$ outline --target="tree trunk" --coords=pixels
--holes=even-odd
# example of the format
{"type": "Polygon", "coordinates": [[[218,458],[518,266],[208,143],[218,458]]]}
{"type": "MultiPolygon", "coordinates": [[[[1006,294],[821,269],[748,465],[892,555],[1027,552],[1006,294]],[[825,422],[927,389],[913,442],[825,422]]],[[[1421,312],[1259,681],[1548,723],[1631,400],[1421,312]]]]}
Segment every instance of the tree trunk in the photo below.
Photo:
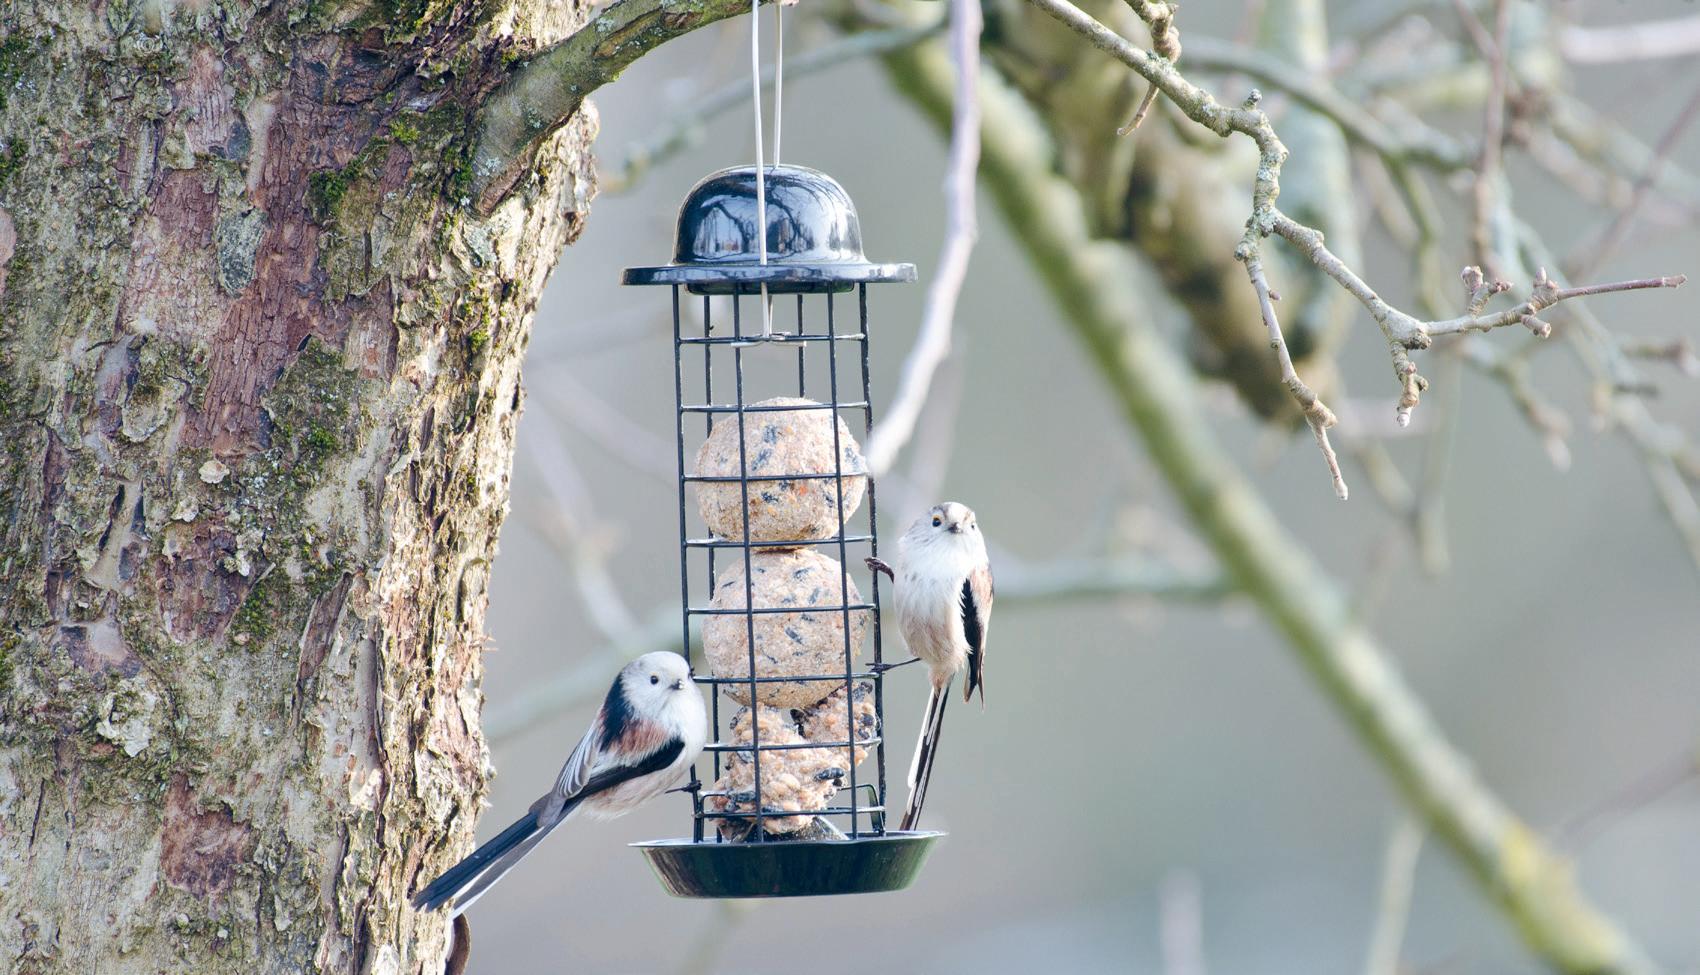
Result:
{"type": "Polygon", "coordinates": [[[578,233],[592,188],[593,113],[584,112],[545,145],[531,173],[486,217],[466,207],[473,111],[522,52],[583,22],[580,5],[394,0],[298,3],[37,0],[0,7],[0,718],[0,968],[22,972],[440,972],[444,924],[407,908],[406,893],[468,846],[489,765],[478,722],[481,636],[489,566],[507,499],[522,354],[537,301],[558,252],[578,233]]]}

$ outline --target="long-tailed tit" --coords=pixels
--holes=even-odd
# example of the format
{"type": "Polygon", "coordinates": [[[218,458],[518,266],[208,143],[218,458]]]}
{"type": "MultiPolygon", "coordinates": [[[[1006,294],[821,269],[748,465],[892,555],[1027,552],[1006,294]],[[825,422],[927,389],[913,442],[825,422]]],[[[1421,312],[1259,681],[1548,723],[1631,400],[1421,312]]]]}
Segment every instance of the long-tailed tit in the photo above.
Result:
{"type": "Polygon", "coordinates": [[[911,651],[929,666],[932,686],[908,780],[910,794],[902,825],[903,830],[913,829],[918,821],[938,744],[949,689],[955,675],[966,668],[965,702],[978,690],[984,707],[986,637],[993,598],[993,579],[984,542],[973,511],[960,503],[945,501],[914,522],[900,540],[895,567],[873,558],[867,559],[870,568],[892,577],[898,625],[911,651]]]}
{"type": "Polygon", "coordinates": [[[564,765],[553,788],[531,805],[529,812],[415,894],[411,903],[420,910],[431,910],[453,901],[452,916],[459,916],[560,824],[580,812],[596,818],[615,818],[680,784],[704,747],[708,730],[704,703],[686,660],[672,652],[651,652],[626,665],[614,681],[597,716],[564,765]]]}

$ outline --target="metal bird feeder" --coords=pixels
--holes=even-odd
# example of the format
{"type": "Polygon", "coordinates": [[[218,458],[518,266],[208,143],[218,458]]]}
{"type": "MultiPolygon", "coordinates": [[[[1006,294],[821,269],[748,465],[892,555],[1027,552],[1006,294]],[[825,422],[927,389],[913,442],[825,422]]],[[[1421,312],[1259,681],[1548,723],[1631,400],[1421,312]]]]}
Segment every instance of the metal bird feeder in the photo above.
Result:
{"type": "Polygon", "coordinates": [[[878,553],[874,486],[842,414],[859,415],[863,439],[872,426],[868,360],[868,284],[915,280],[913,264],[874,264],[864,258],[857,212],[843,188],[825,173],[792,165],[762,167],[765,208],[758,206],[755,166],[715,172],[692,188],[680,210],[673,264],[626,269],[622,283],[672,288],[683,621],[686,646],[700,622],[702,646],[690,652],[699,680],[711,692],[712,737],[704,753],[712,778],[691,777],[692,836],[637,844],[670,894],[687,897],[777,897],[891,891],[909,886],[939,833],[888,829],[879,579],[861,561],[878,553]],[[865,601],[853,576],[867,579],[865,601]],[[858,662],[865,642],[872,661],[858,662]]]}

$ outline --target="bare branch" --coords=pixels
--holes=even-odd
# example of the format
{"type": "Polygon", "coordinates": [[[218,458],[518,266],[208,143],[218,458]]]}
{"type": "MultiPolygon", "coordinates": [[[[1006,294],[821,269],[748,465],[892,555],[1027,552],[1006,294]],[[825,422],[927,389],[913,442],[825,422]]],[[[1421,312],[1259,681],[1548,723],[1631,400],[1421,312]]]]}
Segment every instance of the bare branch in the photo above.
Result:
{"type": "Polygon", "coordinates": [[[1633,358],[1667,362],[1684,375],[1691,378],[1700,378],[1700,357],[1689,339],[1684,337],[1672,340],[1623,339],[1619,341],[1621,354],[1633,358]]]}
{"type": "MultiPolygon", "coordinates": [[[[672,120],[641,141],[629,147],[621,161],[598,174],[602,191],[618,193],[629,189],[650,168],[701,142],[708,130],[708,123],[731,110],[747,106],[750,96],[748,81],[743,78],[706,94],[680,109],[672,120]]],[[[944,20],[918,27],[903,27],[846,35],[786,59],[786,74],[794,81],[847,63],[911,45],[944,29],[944,20]]],[[[761,73],[764,91],[772,87],[775,73],[771,64],[761,73]]]]}
{"type": "Polygon", "coordinates": [[[1258,297],[1264,322],[1270,337],[1270,344],[1280,364],[1282,380],[1300,407],[1329,469],[1336,497],[1347,501],[1349,494],[1336,454],[1329,441],[1327,430],[1337,422],[1335,416],[1296,372],[1273,303],[1274,296],[1269,287],[1261,263],[1256,255],[1255,238],[1248,237],[1235,256],[1243,262],[1258,297]]]}
{"type": "MultiPolygon", "coordinates": [[[[1539,336],[1548,333],[1551,327],[1537,316],[1541,309],[1574,296],[1645,287],[1675,287],[1683,282],[1680,276],[1565,291],[1552,286],[1541,275],[1528,302],[1496,315],[1469,315],[1441,322],[1423,322],[1385,302],[1357,273],[1324,245],[1322,233],[1283,214],[1274,204],[1280,192],[1280,172],[1288,153],[1266,116],[1257,106],[1258,94],[1255,90],[1240,109],[1226,109],[1208,92],[1189,82],[1166,58],[1140,49],[1067,0],[1028,0],[1033,5],[1076,32],[1096,48],[1121,61],[1169,97],[1189,119],[1225,138],[1237,132],[1253,139],[1259,150],[1260,160],[1253,187],[1249,233],[1280,235],[1363,304],[1384,333],[1401,393],[1395,420],[1405,425],[1428,383],[1418,372],[1409,352],[1428,348],[1434,335],[1485,330],[1520,323],[1539,336]]],[[[1497,171],[1497,147],[1484,151],[1484,159],[1497,171]]],[[[1149,12],[1137,3],[1132,6],[1143,19],[1149,12]]],[[[1360,120],[1360,133],[1377,131],[1360,120]]],[[[1487,128],[1490,136],[1499,130],[1490,118],[1487,128]]],[[[1394,170],[1397,178],[1406,160],[1391,156],[1401,164],[1394,170]]]]}
{"type": "Polygon", "coordinates": [[[633,627],[633,617],[607,567],[608,545],[596,536],[588,489],[566,452],[561,434],[546,408],[533,408],[527,422],[542,428],[533,448],[523,454],[539,471],[553,503],[552,518],[545,536],[555,542],[572,568],[572,577],[589,618],[603,636],[612,636],[633,627]]]}
{"type": "MultiPolygon", "coordinates": [[[[1502,274],[1492,233],[1500,186],[1503,179],[1501,161],[1505,130],[1506,103],[1509,85],[1508,42],[1510,15],[1510,0],[1496,0],[1493,33],[1490,47],[1484,48],[1490,71],[1490,87],[1483,114],[1483,133],[1479,156],[1476,162],[1472,199],[1473,204],[1471,238],[1476,260],[1496,281],[1502,274]]],[[[1467,23],[1480,27],[1462,0],[1455,0],[1467,23]]]]}
{"type": "Polygon", "coordinates": [[[473,203],[480,212],[488,212],[516,183],[536,146],[567,122],[591,93],[619,76],[622,71],[646,52],[698,28],[749,11],[749,4],[741,0],[615,0],[575,33],[534,57],[513,72],[484,105],[478,119],[479,135],[471,158],[473,203]]]}
{"type": "Polygon", "coordinates": [[[1529,379],[1527,358],[1498,351],[1488,343],[1473,338],[1460,346],[1466,362],[1499,381],[1528,424],[1539,435],[1550,462],[1557,471],[1569,470],[1572,458],[1568,443],[1571,427],[1569,417],[1537,392],[1529,379]]]}
{"type": "Polygon", "coordinates": [[[950,46],[957,76],[948,169],[945,184],[947,224],[938,267],[928,290],[921,327],[907,359],[890,409],[869,436],[865,454],[869,471],[877,477],[889,470],[901,448],[912,436],[937,369],[949,354],[954,315],[978,232],[975,207],[976,175],[979,157],[980,110],[978,105],[979,41],[983,22],[978,0],[950,0],[950,46]]]}
{"type": "Polygon", "coordinates": [[[1263,52],[1207,37],[1189,39],[1187,50],[1189,70],[1232,72],[1245,75],[1261,85],[1283,92],[1307,108],[1334,121],[1348,140],[1390,161],[1418,163],[1449,171],[1467,168],[1476,151],[1451,136],[1426,126],[1412,126],[1408,134],[1400,134],[1317,76],[1297,70],[1285,62],[1263,52]]]}
{"type": "Polygon", "coordinates": [[[1652,803],[1682,785],[1700,777],[1700,752],[1688,748],[1681,754],[1650,770],[1598,802],[1566,818],[1549,831],[1555,844],[1571,851],[1580,851],[1596,836],[1615,821],[1652,803]]]}
{"type": "Polygon", "coordinates": [[[1647,195],[1683,134],[1700,114],[1700,87],[1697,87],[1654,148],[1652,157],[1633,184],[1630,199],[1596,240],[1588,243],[1573,258],[1566,261],[1565,268],[1573,276],[1589,275],[1602,266],[1622,244],[1639,213],[1647,195]]]}
{"type": "MultiPolygon", "coordinates": [[[[1005,559],[999,561],[998,598],[1003,611],[1020,606],[1108,599],[1146,598],[1183,603],[1215,604],[1235,593],[1235,587],[1220,574],[1186,572],[1151,558],[1139,556],[1119,556],[1093,559],[1070,559],[1031,566],[1005,559]]],[[[571,666],[486,711],[483,725],[487,738],[499,742],[559,715],[565,709],[589,703],[607,686],[607,674],[629,660],[653,650],[681,650],[677,605],[658,607],[642,619],[607,635],[607,642],[576,660],[571,666]]],[[[701,639],[693,624],[692,644],[701,639]]]]}
{"type": "MultiPolygon", "coordinates": [[[[1142,11],[1142,18],[1148,22],[1153,51],[1173,63],[1179,60],[1182,49],[1178,30],[1174,25],[1175,4],[1142,0],[1135,0],[1134,6],[1142,11]]],[[[1117,134],[1124,137],[1136,131],[1154,103],[1158,93],[1156,85],[1149,85],[1130,121],[1117,130],[1117,134]]]]}
{"type": "Polygon", "coordinates": [[[1543,310],[1568,300],[1600,294],[1661,288],[1679,288],[1686,282],[1686,275],[1637,279],[1571,288],[1560,288],[1547,276],[1544,268],[1539,271],[1528,299],[1517,306],[1492,314],[1467,314],[1454,319],[1423,324],[1422,329],[1429,337],[1476,331],[1484,332],[1509,325],[1523,324],[1539,337],[1545,337],[1551,327],[1536,316],[1543,310]]]}
{"type": "Polygon", "coordinates": [[[1364,975],[1399,975],[1402,945],[1409,915],[1416,868],[1425,833],[1420,821],[1408,815],[1401,815],[1389,835],[1383,856],[1381,881],[1376,919],[1371,938],[1364,975]]]}
{"type": "Polygon", "coordinates": [[[1201,884],[1195,871],[1175,868],[1165,875],[1159,888],[1159,938],[1162,961],[1161,968],[1162,975],[1205,975],[1201,884]]]}
{"type": "Polygon", "coordinates": [[[1595,64],[1628,61],[1646,61],[1700,54],[1700,16],[1690,15],[1683,17],[1610,26],[1567,26],[1558,35],[1558,48],[1563,57],[1575,63],[1595,64]]]}

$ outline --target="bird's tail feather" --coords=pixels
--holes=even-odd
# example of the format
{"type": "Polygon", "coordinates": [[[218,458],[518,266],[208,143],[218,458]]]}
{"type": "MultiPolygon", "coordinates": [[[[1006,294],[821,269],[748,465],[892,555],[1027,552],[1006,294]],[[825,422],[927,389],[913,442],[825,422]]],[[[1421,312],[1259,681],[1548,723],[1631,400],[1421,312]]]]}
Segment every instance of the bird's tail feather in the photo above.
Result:
{"type": "Polygon", "coordinates": [[[547,825],[539,826],[539,813],[542,803],[538,803],[525,815],[427,885],[413,896],[412,903],[416,909],[430,911],[450,902],[455,902],[453,916],[457,916],[510,869],[566,818],[565,811],[547,825]]]}
{"type": "Polygon", "coordinates": [[[915,828],[924,802],[934,760],[942,732],[943,717],[949,694],[949,683],[942,687],[933,687],[929,696],[908,778],[909,793],[907,805],[900,828],[907,831],[915,828]]]}
{"type": "Polygon", "coordinates": [[[549,826],[540,828],[494,862],[482,872],[456,896],[451,916],[458,917],[466,911],[485,893],[521,860],[529,854],[562,820],[558,820],[549,826]]]}

